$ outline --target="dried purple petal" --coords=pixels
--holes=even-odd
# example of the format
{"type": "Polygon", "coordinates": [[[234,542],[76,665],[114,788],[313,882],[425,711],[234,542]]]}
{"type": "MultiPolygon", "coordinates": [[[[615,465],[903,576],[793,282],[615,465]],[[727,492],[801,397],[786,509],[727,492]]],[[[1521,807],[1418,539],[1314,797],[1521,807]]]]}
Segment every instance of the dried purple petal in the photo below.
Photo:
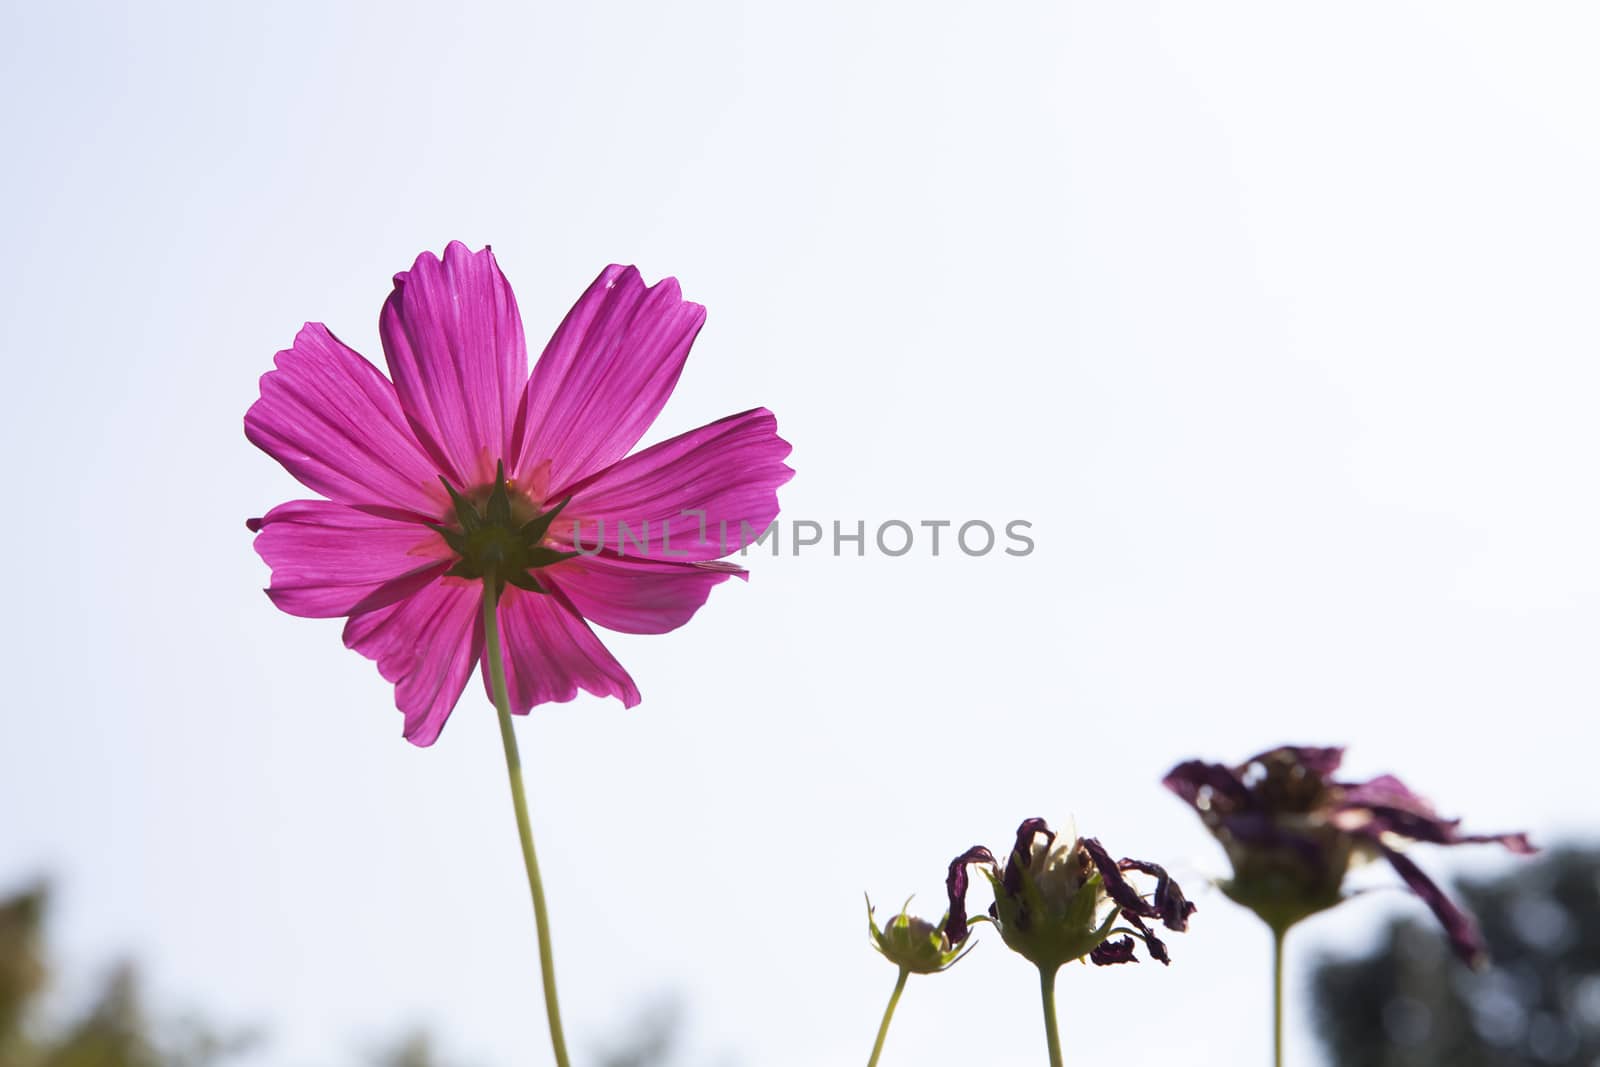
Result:
{"type": "Polygon", "coordinates": [[[1123,919],[1127,920],[1136,930],[1145,943],[1151,957],[1164,965],[1170,965],[1170,957],[1163,942],[1148,926],[1139,915],[1123,909],[1121,913],[1123,919]]]}
{"type": "Polygon", "coordinates": [[[1034,838],[1041,833],[1045,838],[1046,851],[1053,845],[1056,836],[1043,818],[1028,818],[1018,826],[1015,845],[1006,863],[1003,879],[1006,892],[1015,895],[1021,891],[1023,870],[1027,868],[1031,858],[1034,838]]]}
{"type": "Polygon", "coordinates": [[[1153,897],[1153,903],[1166,927],[1177,932],[1186,931],[1188,917],[1197,910],[1195,905],[1186,899],[1178,884],[1161,865],[1123,857],[1118,865],[1121,870],[1136,870],[1156,878],[1157,882],[1153,897]]]}
{"type": "Polygon", "coordinates": [[[1233,810],[1251,805],[1250,790],[1235,771],[1223,765],[1192,760],[1181,763],[1172,769],[1163,780],[1163,785],[1199,811],[1215,810],[1233,810]]]}
{"type": "Polygon", "coordinates": [[[1122,876],[1118,866],[1097,839],[1085,838],[1082,842],[1083,847],[1093,860],[1100,873],[1106,893],[1126,913],[1131,912],[1147,918],[1162,918],[1161,912],[1153,905],[1145,900],[1122,876]]]}
{"type": "Polygon", "coordinates": [[[1134,954],[1135,942],[1133,938],[1127,935],[1116,941],[1108,940],[1102,943],[1090,952],[1089,959],[1095,966],[1104,966],[1125,963],[1138,963],[1137,958],[1134,954]]]}
{"type": "Polygon", "coordinates": [[[993,866],[996,862],[991,852],[982,846],[974,846],[950,862],[946,883],[949,902],[949,909],[945,929],[946,935],[953,946],[964,941],[970,933],[965,898],[969,884],[968,865],[974,863],[986,863],[993,866]]]}
{"type": "Polygon", "coordinates": [[[1413,892],[1426,903],[1444,927],[1453,949],[1462,960],[1473,967],[1481,967],[1487,962],[1487,952],[1480,932],[1474,919],[1451,901],[1437,885],[1406,856],[1385,846],[1380,846],[1384,856],[1413,892]]]}

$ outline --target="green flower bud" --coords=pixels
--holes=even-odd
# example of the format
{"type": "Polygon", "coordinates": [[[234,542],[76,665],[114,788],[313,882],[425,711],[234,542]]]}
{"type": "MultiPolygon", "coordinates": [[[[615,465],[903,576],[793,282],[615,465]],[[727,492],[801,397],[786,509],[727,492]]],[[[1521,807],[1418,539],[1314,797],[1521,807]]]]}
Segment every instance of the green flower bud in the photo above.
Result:
{"type": "Polygon", "coordinates": [[[908,915],[909,897],[899,914],[889,919],[880,930],[875,921],[873,907],[868,897],[869,931],[877,951],[896,966],[912,973],[931,974],[946,970],[965,954],[962,946],[952,946],[943,929],[947,916],[942,917],[937,924],[908,915]]]}

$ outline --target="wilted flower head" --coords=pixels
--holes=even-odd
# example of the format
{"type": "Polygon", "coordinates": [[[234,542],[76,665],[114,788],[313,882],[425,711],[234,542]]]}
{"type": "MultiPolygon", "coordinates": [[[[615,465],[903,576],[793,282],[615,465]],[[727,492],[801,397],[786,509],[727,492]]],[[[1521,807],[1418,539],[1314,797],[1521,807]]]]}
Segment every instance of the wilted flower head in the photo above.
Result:
{"type": "Polygon", "coordinates": [[[908,914],[909,898],[898,914],[888,919],[881,929],[876,925],[873,906],[868,898],[869,930],[875,947],[884,957],[897,966],[912,973],[929,974],[946,970],[972,947],[952,946],[943,928],[946,916],[936,924],[908,914]]]}
{"type": "Polygon", "coordinates": [[[1353,859],[1382,855],[1441,921],[1457,954],[1471,964],[1481,962],[1485,950],[1475,922],[1395,846],[1410,841],[1447,845],[1496,842],[1516,853],[1536,852],[1523,833],[1469,835],[1458,832],[1459,820],[1440,818],[1431,805],[1389,774],[1363,782],[1340,782],[1333,777],[1343,759],[1342,747],[1283,746],[1260,754],[1235,767],[1198,761],[1183,762],[1171,770],[1162,783],[1194,808],[1228,853],[1234,876],[1220,887],[1278,931],[1343,901],[1342,881],[1353,859]]]}
{"type": "Polygon", "coordinates": [[[1125,858],[1115,862],[1096,838],[1058,837],[1041,818],[1031,818],[1019,825],[1015,845],[1002,865],[988,849],[977,845],[950,862],[947,883],[950,905],[945,929],[951,944],[959,946],[970,934],[966,906],[969,864],[981,866],[992,885],[995,900],[988,913],[1008,946],[1043,969],[1086,957],[1098,966],[1135,961],[1135,937],[1144,942],[1150,956],[1166,965],[1170,961],[1166,948],[1146,920],[1157,920],[1168,929],[1182,932],[1195,908],[1160,865],[1125,858]],[[1154,889],[1147,899],[1123,875],[1133,870],[1156,879],[1154,889]]]}
{"type": "Polygon", "coordinates": [[[531,370],[517,303],[491,252],[451,243],[441,258],[425,252],[395,280],[378,322],[389,378],[319,323],[307,324],[260,382],[260,398],[245,415],[245,434],[321,499],[290,501],[249,522],[258,552],[273,570],[269,597],[290,615],[347,618],[344,643],[371,659],[394,687],[407,738],[420,746],[434,742],[479,661],[490,684],[481,608],[486,585],[492,586],[512,712],[525,715],[536,703],[571,700],[580,689],[634,706],[640,699],[635,683],[590,629],[589,622],[623,633],[663,633],[686,623],[717,584],[744,571],[718,560],[743,546],[746,529],[762,532],[778,512],[776,489],[792,475],[772,414],[758,407],[630,454],[670,397],[706,312],[683,298],[673,278],[647,287],[634,267],[608,266],[578,299],[531,370]]]}

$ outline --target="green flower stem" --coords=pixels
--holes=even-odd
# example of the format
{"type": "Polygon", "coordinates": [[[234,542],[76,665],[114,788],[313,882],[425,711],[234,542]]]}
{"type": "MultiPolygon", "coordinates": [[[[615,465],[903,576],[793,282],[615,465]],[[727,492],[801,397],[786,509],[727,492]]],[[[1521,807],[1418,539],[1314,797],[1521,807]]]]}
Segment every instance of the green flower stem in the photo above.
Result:
{"type": "Polygon", "coordinates": [[[1058,968],[1040,966],[1040,985],[1050,1063],[1050,1067],[1063,1067],[1063,1063],[1055,1004],[1055,982],[1058,968]]]}
{"type": "Polygon", "coordinates": [[[1273,1031],[1274,1067],[1284,1067],[1284,945],[1287,933],[1287,927],[1274,926],[1272,931],[1273,935],[1273,1031]]]}
{"type": "Polygon", "coordinates": [[[899,971],[898,979],[884,1013],[872,1052],[867,1067],[876,1067],[883,1048],[893,1014],[907,982],[910,971],[902,966],[899,971]]]}
{"type": "Polygon", "coordinates": [[[558,1067],[570,1067],[562,1027],[556,986],[547,907],[536,857],[521,770],[521,763],[512,723],[496,612],[497,598],[494,579],[491,574],[484,583],[483,622],[493,698],[497,710],[519,836],[534,910],[544,998],[551,1042],[558,1067]]]}

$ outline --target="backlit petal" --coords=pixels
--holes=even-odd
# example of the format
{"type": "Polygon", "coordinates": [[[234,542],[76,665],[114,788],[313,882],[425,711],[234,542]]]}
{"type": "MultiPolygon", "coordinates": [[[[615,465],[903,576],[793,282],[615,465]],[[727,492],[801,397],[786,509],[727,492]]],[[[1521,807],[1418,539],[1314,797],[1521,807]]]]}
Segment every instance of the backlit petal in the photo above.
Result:
{"type": "Polygon", "coordinates": [[[276,459],[307,488],[342,503],[400,508],[432,517],[444,501],[436,465],[430,461],[406,422],[392,384],[371,364],[316,322],[302,328],[292,347],[276,354],[275,368],[260,379],[260,397],[244,416],[246,437],[276,459]]]}
{"type": "Polygon", "coordinates": [[[482,583],[447,577],[438,579],[411,596],[385,608],[351,617],[343,632],[346,645],[375,661],[381,675],[395,685],[396,705],[405,715],[404,737],[421,747],[434,743],[461,694],[483,647],[480,616],[482,583]]]}
{"type": "MultiPolygon", "coordinates": [[[[497,616],[500,628],[511,711],[525,715],[534,705],[550,702],[565,702],[574,699],[580,689],[600,697],[615,696],[628,708],[640,703],[639,692],[628,674],[560,594],[532,593],[508,585],[499,602],[497,616]]],[[[492,695],[485,657],[484,684],[492,695]]]]}
{"type": "Polygon", "coordinates": [[[522,325],[513,293],[488,247],[474,254],[458,241],[449,244],[442,261],[429,252],[418,257],[410,271],[395,275],[393,291],[380,315],[380,335],[401,406],[423,444],[458,488],[484,484],[492,479],[497,461],[509,458],[513,423],[527,375],[527,357],[522,325]]]}
{"type": "Polygon", "coordinates": [[[282,504],[260,519],[250,520],[249,528],[259,531],[253,546],[273,571],[268,595],[280,609],[297,616],[326,618],[362,613],[387,606],[425,586],[450,566],[450,552],[436,533],[416,522],[382,516],[334,502],[305,500],[282,504]]]}
{"type": "Polygon", "coordinates": [[[745,572],[736,566],[713,563],[686,563],[599,555],[576,558],[539,573],[562,591],[585,619],[613,631],[637,634],[663,634],[685,624],[705,602],[712,588],[734,575],[745,577],[745,572]]]}
{"type": "Polygon", "coordinates": [[[669,277],[647,288],[635,267],[608,266],[581,297],[552,336],[528,381],[520,424],[518,472],[549,462],[551,485],[570,484],[619,460],[639,442],[673,391],[695,337],[705,320],[704,307],[683,300],[676,280],[669,277]]]}
{"type": "Polygon", "coordinates": [[[776,490],[794,474],[783,461],[792,448],[777,434],[775,417],[764,409],[755,409],[690,431],[627,458],[574,486],[555,491],[556,498],[572,496],[574,500],[551,533],[564,538],[578,537],[584,546],[602,546],[623,556],[700,561],[716,559],[739,551],[762,533],[779,512],[776,490]]]}

